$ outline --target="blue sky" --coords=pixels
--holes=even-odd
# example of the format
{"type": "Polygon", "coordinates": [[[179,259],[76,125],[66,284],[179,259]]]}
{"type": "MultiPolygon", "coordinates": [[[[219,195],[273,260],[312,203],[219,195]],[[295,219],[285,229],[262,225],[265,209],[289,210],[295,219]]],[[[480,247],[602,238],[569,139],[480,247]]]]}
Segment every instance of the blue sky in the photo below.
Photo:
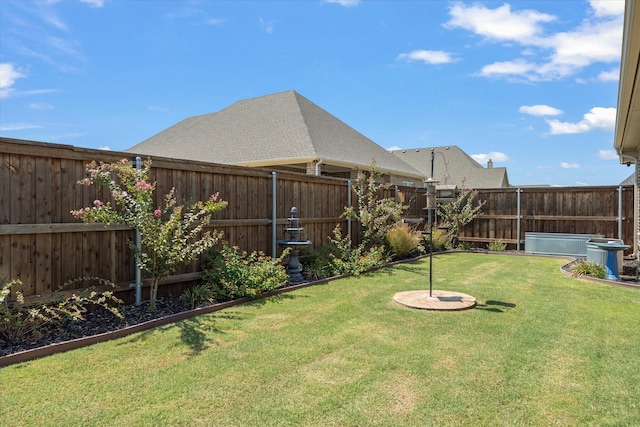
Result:
{"type": "Polygon", "coordinates": [[[456,145],[485,165],[490,157],[496,166],[506,166],[512,185],[617,185],[633,171],[619,163],[613,147],[624,2],[615,0],[593,1],[370,1],[366,0],[234,1],[152,1],[112,0],[50,1],[0,0],[0,132],[1,136],[122,151],[190,116],[218,111],[239,100],[293,89],[385,148],[414,148],[456,145]]]}

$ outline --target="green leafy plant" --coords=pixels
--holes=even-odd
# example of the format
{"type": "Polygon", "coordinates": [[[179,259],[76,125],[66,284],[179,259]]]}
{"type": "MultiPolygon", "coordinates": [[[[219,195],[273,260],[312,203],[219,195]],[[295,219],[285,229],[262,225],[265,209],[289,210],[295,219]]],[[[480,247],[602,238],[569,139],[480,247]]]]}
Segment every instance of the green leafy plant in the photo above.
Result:
{"type": "Polygon", "coordinates": [[[399,223],[389,230],[387,237],[388,244],[392,255],[401,258],[420,252],[424,249],[421,244],[422,237],[421,233],[405,223],[399,223]]]}
{"type": "Polygon", "coordinates": [[[381,266],[388,261],[384,246],[373,246],[367,250],[366,245],[362,243],[353,249],[350,238],[346,236],[343,237],[341,228],[338,223],[333,231],[333,238],[330,238],[331,244],[329,247],[329,261],[328,268],[332,276],[347,274],[356,275],[356,276],[373,268],[381,266]]]}
{"type": "MultiPolygon", "coordinates": [[[[450,247],[449,239],[445,230],[439,229],[433,229],[433,247],[434,251],[444,250],[450,247]]],[[[423,238],[425,246],[428,250],[429,242],[429,235],[425,235],[423,238]]]]}
{"type": "MultiPolygon", "coordinates": [[[[56,333],[67,321],[79,322],[84,320],[84,315],[90,307],[100,307],[111,313],[118,318],[122,318],[117,306],[123,302],[110,291],[98,292],[92,289],[83,290],[76,294],[63,298],[56,293],[52,294],[50,300],[45,303],[31,306],[25,303],[22,291],[14,290],[15,297],[10,302],[10,294],[12,286],[22,286],[21,280],[14,279],[3,283],[0,288],[0,338],[10,344],[17,344],[22,341],[41,338],[56,333]]],[[[97,278],[81,278],[76,281],[96,280],[102,285],[108,284],[113,287],[113,283],[97,278]]]]}
{"type": "Polygon", "coordinates": [[[225,208],[228,203],[218,200],[218,194],[214,194],[206,202],[197,202],[187,207],[177,204],[174,187],[166,196],[164,206],[158,206],[154,203],[153,195],[156,185],[149,182],[150,160],[144,162],[142,169],[135,169],[127,159],[112,163],[89,163],[86,168],[88,177],[78,183],[86,185],[98,184],[107,188],[115,201],[115,205],[95,199],[92,206],[70,212],[76,217],[86,222],[97,222],[107,224],[124,224],[139,230],[141,239],[141,250],[137,250],[133,241],[130,247],[136,252],[137,266],[151,277],[150,308],[155,309],[159,280],[169,275],[181,264],[189,262],[216,244],[221,236],[220,232],[203,230],[209,225],[212,214],[225,208]]]}
{"type": "Polygon", "coordinates": [[[451,248],[457,248],[459,243],[458,238],[461,231],[464,226],[469,223],[480,213],[486,201],[478,200],[476,203],[477,190],[472,190],[467,188],[463,188],[459,195],[453,202],[438,204],[438,212],[439,222],[447,228],[447,234],[451,248]]]}
{"type": "Polygon", "coordinates": [[[467,251],[472,249],[473,247],[472,243],[468,242],[459,242],[458,249],[467,251]]]}
{"type": "Polygon", "coordinates": [[[380,175],[376,169],[375,160],[371,166],[371,173],[359,173],[354,188],[357,198],[357,207],[349,207],[345,209],[344,217],[359,220],[362,231],[362,243],[367,250],[375,246],[380,246],[385,244],[389,230],[401,221],[402,212],[407,208],[391,198],[382,197],[384,191],[390,188],[391,184],[379,182],[380,175]]]}
{"type": "Polygon", "coordinates": [[[303,269],[303,275],[307,280],[312,281],[324,279],[331,276],[333,271],[331,265],[331,259],[332,259],[330,246],[327,245],[308,252],[302,259],[303,269]]]}
{"type": "Polygon", "coordinates": [[[193,310],[197,305],[205,303],[209,303],[214,301],[214,292],[208,284],[202,283],[185,290],[182,295],[182,296],[190,305],[193,310]]]}
{"type": "Polygon", "coordinates": [[[211,289],[215,301],[226,301],[249,296],[253,297],[278,288],[287,283],[288,277],[285,267],[281,265],[282,259],[290,254],[290,248],[285,249],[280,257],[273,258],[261,252],[248,253],[224,241],[221,250],[212,250],[206,255],[203,276],[203,283],[211,289]]]}
{"type": "Polygon", "coordinates": [[[497,240],[491,241],[487,246],[489,251],[505,251],[507,246],[507,244],[501,240],[499,239],[497,240]]]}
{"type": "Polygon", "coordinates": [[[601,279],[605,279],[606,275],[606,271],[605,267],[597,263],[598,262],[588,261],[581,259],[571,266],[570,271],[572,276],[577,277],[584,276],[588,276],[601,279]]]}

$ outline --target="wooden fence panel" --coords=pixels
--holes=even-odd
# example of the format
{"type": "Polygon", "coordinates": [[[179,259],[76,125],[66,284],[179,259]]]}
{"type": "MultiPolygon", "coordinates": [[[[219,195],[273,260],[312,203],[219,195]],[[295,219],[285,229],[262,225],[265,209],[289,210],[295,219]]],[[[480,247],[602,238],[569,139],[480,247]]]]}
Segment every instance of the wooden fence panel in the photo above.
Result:
{"type": "MultiPolygon", "coordinates": [[[[65,282],[87,276],[103,277],[125,288],[134,281],[135,263],[129,244],[134,238],[134,231],[125,227],[81,224],[71,216],[70,210],[91,205],[94,199],[113,200],[104,188],[76,184],[85,177],[85,165],[92,160],[114,162],[126,157],[133,160],[130,154],[78,148],[56,144],[36,143],[0,138],[0,278],[19,278],[24,284],[23,290],[27,296],[46,294],[65,282]]],[[[267,169],[226,166],[154,157],[150,178],[156,182],[155,203],[163,204],[165,195],[175,186],[178,203],[206,200],[215,192],[230,205],[213,216],[213,227],[224,232],[226,240],[246,251],[262,251],[271,255],[273,226],[278,240],[288,238],[282,233],[292,206],[297,206],[304,233],[299,237],[312,241],[314,249],[326,245],[337,222],[347,231],[347,221],[341,216],[349,200],[347,180],[310,176],[281,171],[275,173],[277,223],[272,225],[273,173],[267,169]]],[[[520,212],[518,212],[518,189],[479,190],[479,199],[488,200],[482,214],[462,230],[461,239],[481,246],[498,238],[514,246],[519,240],[523,246],[525,232],[596,233],[611,237],[618,237],[618,187],[581,187],[573,188],[540,187],[520,189],[520,212]],[[520,236],[516,230],[520,214],[520,236]]],[[[395,198],[408,207],[403,215],[408,218],[425,218],[426,189],[398,186],[385,191],[385,196],[395,198]]],[[[627,243],[633,242],[634,206],[633,186],[623,187],[623,240],[627,243]]],[[[199,270],[201,261],[197,260],[178,269],[174,282],[199,270]]],[[[352,224],[352,239],[359,241],[359,226],[355,220],[352,224]]],[[[90,283],[77,282],[72,287],[79,288],[90,283]]],[[[356,205],[356,194],[352,187],[351,200],[356,205]]]]}

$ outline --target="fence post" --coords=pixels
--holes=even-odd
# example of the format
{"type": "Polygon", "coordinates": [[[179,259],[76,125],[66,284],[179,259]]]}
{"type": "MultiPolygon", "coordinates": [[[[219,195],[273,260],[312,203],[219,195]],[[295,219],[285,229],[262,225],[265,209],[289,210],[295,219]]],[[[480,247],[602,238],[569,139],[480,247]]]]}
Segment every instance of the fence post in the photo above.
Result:
{"type": "Polygon", "coordinates": [[[521,243],[521,216],[522,218],[521,211],[521,195],[522,191],[521,187],[516,189],[517,193],[517,251],[520,251],[521,243]]]}
{"type": "Polygon", "coordinates": [[[622,230],[623,210],[623,201],[622,194],[624,190],[622,186],[619,186],[618,189],[618,238],[622,240],[623,238],[622,230]]]}
{"type": "Polygon", "coordinates": [[[275,258],[277,257],[277,243],[276,245],[277,237],[277,209],[276,205],[277,201],[277,194],[276,196],[277,188],[277,175],[275,171],[271,171],[272,185],[272,221],[271,219],[272,227],[272,257],[275,258]]]}
{"type": "MultiPolygon", "coordinates": [[[[141,303],[141,290],[142,286],[141,275],[141,270],[139,264],[139,260],[141,249],[141,237],[139,229],[136,228],[135,231],[136,260],[135,279],[135,305],[140,307],[141,303]]],[[[135,166],[136,170],[140,171],[142,167],[142,162],[141,157],[137,156],[135,159],[135,166]]]]}
{"type": "MultiPolygon", "coordinates": [[[[351,208],[352,204],[352,196],[351,198],[352,190],[352,184],[351,180],[348,180],[347,183],[348,193],[347,198],[347,202],[348,208],[351,208]]],[[[349,241],[351,242],[352,235],[351,234],[351,218],[349,215],[347,218],[347,234],[349,237],[349,241]]]]}

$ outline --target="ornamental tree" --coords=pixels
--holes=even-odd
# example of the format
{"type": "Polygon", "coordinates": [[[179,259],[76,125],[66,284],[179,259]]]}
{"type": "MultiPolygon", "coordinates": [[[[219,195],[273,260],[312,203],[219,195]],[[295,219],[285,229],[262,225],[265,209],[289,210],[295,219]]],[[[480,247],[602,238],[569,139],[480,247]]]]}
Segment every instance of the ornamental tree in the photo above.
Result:
{"type": "Polygon", "coordinates": [[[467,188],[463,187],[459,195],[454,201],[447,203],[442,203],[438,205],[438,219],[439,225],[447,229],[447,234],[451,248],[457,248],[459,240],[459,235],[465,225],[471,222],[475,217],[481,213],[482,209],[486,202],[482,200],[476,200],[479,191],[467,188]]]}
{"type": "Polygon", "coordinates": [[[362,233],[362,242],[366,249],[385,245],[388,233],[402,218],[402,212],[407,208],[393,199],[384,196],[384,192],[390,188],[393,184],[377,182],[381,176],[376,167],[376,162],[373,160],[370,173],[359,172],[354,188],[357,198],[357,207],[347,207],[344,214],[348,218],[356,219],[360,222],[362,233]]]}
{"type": "Polygon", "coordinates": [[[86,166],[88,177],[77,183],[85,185],[100,184],[110,191],[115,203],[94,200],[91,206],[71,211],[72,215],[88,223],[123,224],[137,229],[140,234],[141,246],[138,251],[134,242],[130,242],[130,246],[136,254],[137,266],[151,278],[150,309],[155,309],[159,281],[175,271],[179,264],[186,264],[216,244],[222,235],[221,231],[203,231],[209,225],[212,214],[227,207],[227,202],[218,200],[218,193],[214,194],[205,202],[200,201],[188,206],[177,205],[174,188],[165,196],[164,205],[156,205],[152,197],[157,183],[151,183],[149,179],[151,160],[146,160],[141,169],[137,169],[126,159],[114,163],[92,162],[86,166]]]}

